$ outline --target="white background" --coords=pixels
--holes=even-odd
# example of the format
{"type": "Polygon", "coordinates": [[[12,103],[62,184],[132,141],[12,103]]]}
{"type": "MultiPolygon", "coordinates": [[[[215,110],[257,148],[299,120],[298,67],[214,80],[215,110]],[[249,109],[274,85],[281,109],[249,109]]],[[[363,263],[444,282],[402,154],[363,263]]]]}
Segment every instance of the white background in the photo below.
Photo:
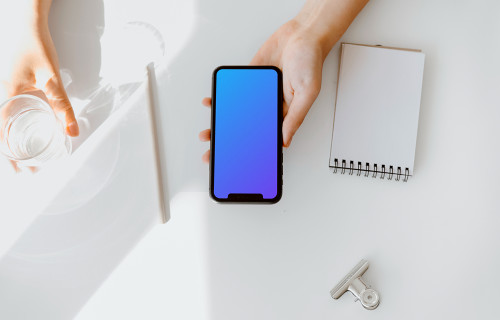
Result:
{"type": "Polygon", "coordinates": [[[172,177],[173,187],[182,190],[198,190],[204,193],[183,195],[186,210],[173,210],[171,224],[156,229],[145,239],[94,297],[81,314],[81,319],[130,318],[143,314],[147,319],[311,319],[354,318],[389,319],[496,318],[500,259],[499,177],[500,113],[500,5],[495,1],[372,1],[363,10],[341,41],[421,49],[426,57],[414,176],[407,184],[331,174],[327,168],[334,106],[339,46],[335,46],[325,63],[322,92],[285,155],[283,200],[277,206],[222,206],[211,203],[206,192],[208,169],[198,161],[206,146],[196,142],[197,132],[209,125],[209,112],[198,106],[201,98],[210,93],[210,71],[220,64],[246,64],[269,34],[299,10],[303,1],[201,1],[194,5],[195,25],[187,44],[171,66],[168,80],[163,82],[163,102],[171,114],[167,131],[178,135],[171,138],[171,171],[175,168],[177,179],[172,177]],[[376,311],[365,311],[348,293],[337,302],[330,298],[329,291],[362,257],[372,262],[365,279],[381,292],[381,305],[376,311]]]}
{"type": "MultiPolygon", "coordinates": [[[[339,46],[335,46],[325,62],[322,91],[290,147],[284,154],[284,196],[279,204],[272,206],[221,206],[208,200],[208,167],[200,162],[200,156],[209,145],[197,142],[197,133],[209,125],[209,112],[200,106],[201,98],[210,94],[211,71],[221,64],[246,64],[271,33],[298,12],[303,1],[117,1],[86,1],[86,7],[102,13],[104,22],[115,19],[148,21],[163,34],[167,51],[166,68],[159,76],[163,131],[167,141],[168,181],[171,198],[172,219],[167,225],[156,227],[129,255],[82,310],[78,319],[353,319],[443,319],[496,319],[496,303],[500,297],[499,209],[500,111],[500,4],[496,1],[370,1],[340,41],[421,49],[426,56],[414,175],[408,183],[330,174],[328,166],[338,64],[339,46]],[[329,291],[362,257],[372,263],[365,277],[381,295],[381,305],[374,311],[365,311],[348,293],[336,302],[330,298],[329,291]]],[[[56,41],[63,63],[69,68],[78,66],[71,53],[64,42],[56,41]]],[[[58,27],[77,25],[87,17],[73,13],[58,27]]],[[[103,57],[99,69],[113,64],[103,57]]],[[[59,15],[79,1],[72,0],[59,15]]],[[[62,1],[55,1],[54,6],[62,6],[62,1]]]]}

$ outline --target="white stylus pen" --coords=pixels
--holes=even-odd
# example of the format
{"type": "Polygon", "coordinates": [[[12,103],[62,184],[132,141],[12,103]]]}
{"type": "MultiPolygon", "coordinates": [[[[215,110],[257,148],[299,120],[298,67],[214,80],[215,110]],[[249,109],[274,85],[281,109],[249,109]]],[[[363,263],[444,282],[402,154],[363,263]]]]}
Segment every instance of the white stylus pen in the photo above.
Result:
{"type": "Polygon", "coordinates": [[[151,63],[146,66],[148,81],[148,102],[150,114],[151,128],[154,142],[155,158],[155,162],[157,174],[158,195],[161,214],[161,222],[166,223],[170,217],[169,207],[167,206],[168,196],[168,191],[164,182],[163,166],[161,165],[167,163],[164,160],[165,154],[160,146],[163,146],[162,135],[159,129],[161,126],[158,107],[158,97],[154,63],[151,63]]]}

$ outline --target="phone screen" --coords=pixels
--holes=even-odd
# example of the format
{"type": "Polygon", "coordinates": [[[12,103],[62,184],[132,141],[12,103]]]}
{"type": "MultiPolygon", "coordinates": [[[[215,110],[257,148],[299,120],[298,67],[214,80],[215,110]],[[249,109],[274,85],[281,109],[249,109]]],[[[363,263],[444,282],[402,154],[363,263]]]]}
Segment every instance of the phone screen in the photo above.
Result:
{"type": "Polygon", "coordinates": [[[281,167],[282,147],[281,125],[282,121],[281,80],[280,70],[273,67],[248,67],[244,68],[230,67],[220,67],[214,73],[214,87],[212,109],[211,182],[212,195],[216,200],[253,201],[265,201],[277,202],[281,196],[281,167]]]}

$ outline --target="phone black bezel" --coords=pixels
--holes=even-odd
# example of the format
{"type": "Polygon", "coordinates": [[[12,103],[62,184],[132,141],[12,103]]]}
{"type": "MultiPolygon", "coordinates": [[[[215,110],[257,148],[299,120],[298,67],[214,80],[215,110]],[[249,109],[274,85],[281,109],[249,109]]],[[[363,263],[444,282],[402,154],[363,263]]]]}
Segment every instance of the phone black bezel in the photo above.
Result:
{"type": "Polygon", "coordinates": [[[282,73],[280,69],[274,66],[219,66],[213,71],[212,80],[212,95],[211,116],[210,169],[210,179],[209,192],[212,199],[218,202],[225,203],[252,203],[273,204],[278,202],[282,196],[283,155],[282,151],[283,147],[282,129],[283,115],[283,88],[282,73]],[[257,199],[252,195],[245,196],[245,194],[241,194],[232,199],[219,198],[214,195],[214,155],[216,151],[215,146],[215,125],[216,103],[216,80],[217,72],[224,69],[261,69],[274,70],[278,76],[278,99],[277,103],[278,109],[278,119],[277,151],[278,155],[277,168],[278,177],[277,178],[277,194],[275,198],[271,199],[257,199]]]}

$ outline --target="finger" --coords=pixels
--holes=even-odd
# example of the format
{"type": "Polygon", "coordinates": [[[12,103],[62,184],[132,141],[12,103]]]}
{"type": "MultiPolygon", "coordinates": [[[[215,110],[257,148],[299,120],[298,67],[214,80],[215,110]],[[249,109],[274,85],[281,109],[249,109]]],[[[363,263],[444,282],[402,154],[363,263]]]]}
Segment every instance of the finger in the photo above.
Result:
{"type": "Polygon", "coordinates": [[[211,107],[212,101],[210,97],[206,97],[202,99],[202,105],[203,105],[207,107],[211,107]]]}
{"type": "Polygon", "coordinates": [[[304,120],[308,112],[317,96],[318,93],[312,92],[310,93],[296,93],[291,103],[287,114],[283,122],[283,143],[285,147],[289,146],[294,135],[304,120]]]}
{"type": "Polygon", "coordinates": [[[12,160],[10,160],[11,165],[12,164],[13,168],[17,174],[18,173],[21,171],[16,162],[12,160]]]}
{"type": "Polygon", "coordinates": [[[210,150],[207,150],[202,156],[202,161],[205,163],[209,163],[210,155],[210,150]]]}
{"type": "Polygon", "coordinates": [[[208,129],[201,131],[199,134],[199,140],[203,142],[210,141],[211,137],[211,130],[209,129],[208,129]]]}
{"type": "Polygon", "coordinates": [[[32,166],[28,167],[31,172],[33,173],[37,173],[39,171],[39,167],[35,167],[32,166]]]}
{"type": "Polygon", "coordinates": [[[287,99],[284,99],[283,102],[283,118],[285,118],[287,116],[290,104],[289,106],[289,103],[287,101],[287,99]]]}
{"type": "Polygon", "coordinates": [[[77,121],[71,104],[64,88],[60,79],[56,76],[55,76],[49,80],[46,85],[46,90],[49,101],[52,107],[57,114],[62,117],[65,127],[67,134],[74,137],[79,135],[79,129],[77,121]]]}
{"type": "Polygon", "coordinates": [[[46,95],[42,90],[36,89],[31,89],[33,90],[29,90],[19,93],[20,94],[27,94],[35,96],[41,99],[47,103],[50,104],[46,95]]]}

